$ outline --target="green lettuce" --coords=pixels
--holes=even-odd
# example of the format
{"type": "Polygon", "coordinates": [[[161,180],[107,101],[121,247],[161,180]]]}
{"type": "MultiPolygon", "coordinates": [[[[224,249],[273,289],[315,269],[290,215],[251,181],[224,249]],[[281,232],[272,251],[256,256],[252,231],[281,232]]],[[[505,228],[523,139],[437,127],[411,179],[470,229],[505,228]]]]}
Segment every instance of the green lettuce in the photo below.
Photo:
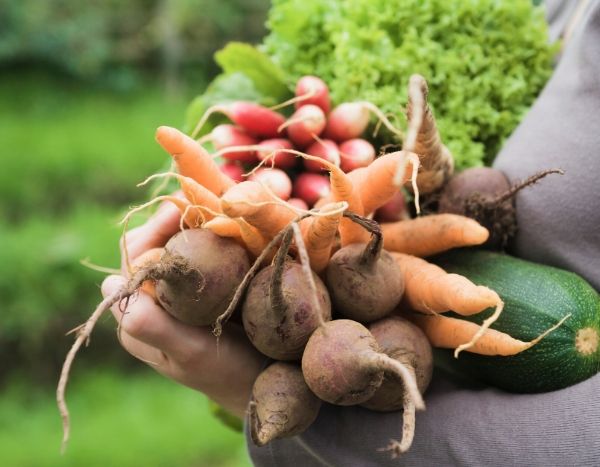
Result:
{"type": "Polygon", "coordinates": [[[406,103],[406,85],[411,74],[420,73],[428,80],[430,87],[429,99],[439,124],[443,139],[454,154],[459,169],[492,161],[504,139],[511,133],[542,88],[552,72],[553,57],[556,47],[548,43],[547,29],[542,10],[529,0],[337,0],[274,0],[267,24],[270,31],[261,49],[284,71],[287,81],[291,83],[307,73],[319,76],[329,84],[334,102],[369,100],[398,118],[404,124],[402,111],[406,103]]]}

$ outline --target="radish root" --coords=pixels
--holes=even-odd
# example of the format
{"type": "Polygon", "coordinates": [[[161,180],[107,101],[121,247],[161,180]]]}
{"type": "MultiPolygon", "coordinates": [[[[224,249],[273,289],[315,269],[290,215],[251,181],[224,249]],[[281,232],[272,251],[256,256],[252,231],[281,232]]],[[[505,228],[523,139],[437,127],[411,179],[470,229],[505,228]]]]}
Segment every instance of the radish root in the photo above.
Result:
{"type": "Polygon", "coordinates": [[[191,138],[195,139],[202,128],[210,116],[214,113],[220,112],[226,114],[228,109],[222,105],[215,105],[208,108],[199,120],[191,134],[191,138]]]}
{"type": "Polygon", "coordinates": [[[299,96],[294,97],[273,106],[269,107],[270,110],[277,110],[299,102],[302,102],[311,98],[316,95],[317,92],[315,88],[310,88],[312,89],[308,92],[299,96]]]}
{"type": "Polygon", "coordinates": [[[379,122],[384,125],[387,129],[401,139],[404,137],[403,132],[399,129],[393,126],[384,113],[377,106],[372,103],[368,101],[359,102],[377,117],[379,122]]]}

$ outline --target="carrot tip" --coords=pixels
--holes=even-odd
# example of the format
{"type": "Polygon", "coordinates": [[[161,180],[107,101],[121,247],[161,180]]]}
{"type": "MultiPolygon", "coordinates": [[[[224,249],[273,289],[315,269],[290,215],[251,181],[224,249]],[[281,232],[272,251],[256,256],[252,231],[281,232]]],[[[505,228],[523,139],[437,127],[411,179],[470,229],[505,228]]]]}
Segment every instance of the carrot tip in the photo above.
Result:
{"type": "Polygon", "coordinates": [[[156,141],[169,153],[174,154],[182,152],[183,148],[181,135],[182,135],[179,131],[174,128],[166,126],[161,126],[156,129],[155,137],[156,141]]]}

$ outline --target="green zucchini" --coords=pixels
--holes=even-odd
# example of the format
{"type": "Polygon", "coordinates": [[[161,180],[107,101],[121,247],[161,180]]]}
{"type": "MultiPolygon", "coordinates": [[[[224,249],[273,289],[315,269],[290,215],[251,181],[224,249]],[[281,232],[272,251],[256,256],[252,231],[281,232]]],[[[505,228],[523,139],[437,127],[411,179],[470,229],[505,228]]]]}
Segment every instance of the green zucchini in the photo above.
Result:
{"type": "MultiPolygon", "coordinates": [[[[528,341],[538,336],[567,315],[571,315],[562,325],[529,349],[511,357],[485,356],[464,352],[455,359],[450,350],[440,349],[436,353],[437,364],[469,377],[474,377],[484,382],[509,391],[526,393],[551,391],[566,387],[586,379],[600,371],[600,297],[590,284],[576,274],[556,268],[538,264],[502,254],[479,250],[462,249],[449,252],[431,259],[447,271],[463,275],[478,285],[484,285],[496,291],[505,302],[504,310],[499,318],[491,327],[524,341],[528,341]]],[[[480,324],[491,313],[491,309],[468,318],[460,317],[480,324]]]]}

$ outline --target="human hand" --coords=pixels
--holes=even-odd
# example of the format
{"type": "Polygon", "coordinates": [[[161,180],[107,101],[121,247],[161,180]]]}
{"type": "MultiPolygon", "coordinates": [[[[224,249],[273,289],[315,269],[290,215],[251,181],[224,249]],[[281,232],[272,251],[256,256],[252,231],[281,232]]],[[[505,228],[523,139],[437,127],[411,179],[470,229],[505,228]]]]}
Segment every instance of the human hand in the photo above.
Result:
{"type": "MultiPolygon", "coordinates": [[[[111,310],[115,318],[120,324],[120,340],[123,346],[130,354],[152,366],[158,372],[182,384],[202,392],[236,416],[243,417],[251,392],[252,386],[264,363],[264,358],[251,345],[240,326],[229,322],[218,341],[209,328],[185,325],[164,311],[149,294],[141,290],[128,301],[126,309],[122,309],[119,304],[114,305],[111,310]]],[[[170,203],[162,205],[156,214],[143,225],[132,230],[125,235],[129,259],[133,260],[149,249],[162,246],[178,231],[180,215],[176,207],[170,203]]],[[[127,282],[125,264],[123,260],[123,275],[108,276],[102,284],[102,292],[105,297],[116,292],[127,282]]]]}

